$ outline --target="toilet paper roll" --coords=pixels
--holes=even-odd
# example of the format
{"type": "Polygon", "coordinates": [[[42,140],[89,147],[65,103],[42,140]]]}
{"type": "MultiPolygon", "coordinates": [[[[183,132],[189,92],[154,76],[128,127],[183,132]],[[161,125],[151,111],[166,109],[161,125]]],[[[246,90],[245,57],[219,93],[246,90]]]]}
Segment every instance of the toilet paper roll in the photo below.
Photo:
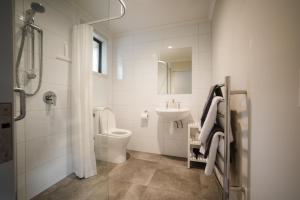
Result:
{"type": "Polygon", "coordinates": [[[144,120],[148,120],[149,116],[148,112],[144,112],[142,113],[141,114],[141,119],[144,120]]]}

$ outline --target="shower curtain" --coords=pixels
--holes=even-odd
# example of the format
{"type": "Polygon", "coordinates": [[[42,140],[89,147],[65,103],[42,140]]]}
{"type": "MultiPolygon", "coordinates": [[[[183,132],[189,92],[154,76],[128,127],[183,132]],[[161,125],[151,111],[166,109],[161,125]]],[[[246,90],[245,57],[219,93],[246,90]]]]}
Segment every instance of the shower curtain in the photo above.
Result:
{"type": "Polygon", "coordinates": [[[81,24],[73,27],[72,63],[71,84],[72,84],[71,91],[71,115],[72,145],[73,167],[75,174],[80,178],[87,178],[97,174],[93,135],[93,117],[92,84],[92,52],[93,28],[89,25],[81,24]]]}

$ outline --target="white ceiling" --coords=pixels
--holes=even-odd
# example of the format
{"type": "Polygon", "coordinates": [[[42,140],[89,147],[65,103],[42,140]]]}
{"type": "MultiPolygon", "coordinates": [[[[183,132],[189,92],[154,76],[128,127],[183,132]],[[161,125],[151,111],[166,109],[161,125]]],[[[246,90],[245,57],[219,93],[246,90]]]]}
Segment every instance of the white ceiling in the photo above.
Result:
{"type": "Polygon", "coordinates": [[[168,49],[160,53],[159,59],[167,62],[176,61],[192,61],[192,48],[190,47],[186,47],[188,48],[176,48],[168,49]]]}
{"type": "MultiPolygon", "coordinates": [[[[145,29],[163,25],[178,23],[186,21],[197,20],[204,20],[209,18],[209,13],[212,0],[124,0],[127,6],[127,11],[125,17],[119,20],[114,21],[109,23],[109,26],[112,33],[116,34],[120,33],[145,29]]],[[[120,3],[116,0],[72,0],[89,13],[96,18],[100,18],[107,17],[109,13],[111,17],[120,14],[120,3]]]]}

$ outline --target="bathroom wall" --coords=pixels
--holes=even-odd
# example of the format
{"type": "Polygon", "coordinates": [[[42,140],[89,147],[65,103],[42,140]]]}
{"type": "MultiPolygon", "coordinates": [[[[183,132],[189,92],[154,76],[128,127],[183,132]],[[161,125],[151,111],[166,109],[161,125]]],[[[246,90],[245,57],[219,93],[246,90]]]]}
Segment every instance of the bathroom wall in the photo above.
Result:
{"type": "MultiPolygon", "coordinates": [[[[299,158],[299,130],[300,110],[298,106],[299,77],[300,27],[297,19],[299,19],[300,2],[291,0],[276,0],[272,1],[248,0],[217,0],[212,25],[212,58],[214,82],[223,81],[225,75],[232,76],[232,89],[247,89],[249,94],[249,102],[248,106],[250,119],[249,130],[246,124],[242,124],[241,130],[248,129],[246,133],[249,140],[250,150],[244,149],[242,154],[244,162],[250,161],[248,165],[249,174],[245,171],[244,176],[250,183],[249,191],[251,200],[265,200],[269,199],[276,200],[286,199],[295,200],[300,198],[298,187],[300,183],[299,176],[300,163],[299,158]]],[[[238,108],[240,104],[244,104],[241,97],[239,101],[234,99],[233,106],[238,108]]],[[[242,114],[240,120],[244,119],[242,114]]]]}
{"type": "Polygon", "coordinates": [[[97,26],[97,30],[94,31],[98,34],[99,34],[106,39],[108,43],[107,47],[108,65],[108,70],[107,74],[101,74],[94,72],[93,73],[93,85],[94,105],[96,107],[103,106],[107,106],[112,107],[112,39],[111,35],[107,29],[102,28],[99,26],[97,26]]]}
{"type": "MultiPolygon", "coordinates": [[[[46,13],[36,15],[36,22],[44,31],[44,66],[42,86],[37,95],[27,98],[27,115],[25,119],[16,123],[17,141],[17,155],[18,199],[24,199],[27,192],[27,198],[31,198],[59,181],[69,174],[73,172],[72,165],[71,140],[70,123],[70,77],[71,63],[56,59],[57,56],[63,56],[65,43],[68,47],[70,60],[71,58],[72,26],[88,15],[82,11],[76,5],[70,4],[66,1],[54,0],[50,1],[44,0],[39,1],[46,7],[46,13]],[[42,101],[43,93],[49,90],[54,91],[57,95],[57,105],[49,107],[42,101]]],[[[94,76],[94,89],[95,93],[94,100],[94,105],[106,105],[111,101],[109,88],[112,86],[110,75],[106,77],[96,74],[94,76]]],[[[18,18],[22,13],[24,9],[30,8],[31,1],[27,0],[26,1],[16,0],[16,21],[17,25],[16,30],[17,34],[16,38],[17,50],[19,45],[20,37],[19,33],[21,24],[18,18]]],[[[24,65],[24,60],[20,66],[24,65]]]]}
{"type": "Polygon", "coordinates": [[[185,157],[187,156],[187,121],[199,121],[200,114],[211,84],[212,72],[210,62],[210,26],[209,22],[191,22],[179,24],[170,25],[118,35],[113,38],[113,109],[116,115],[117,121],[117,127],[132,130],[133,134],[128,146],[128,149],[161,154],[185,157]],[[157,64],[158,55],[160,51],[165,50],[170,45],[174,48],[192,47],[192,94],[170,95],[161,95],[157,94],[158,69],[157,64]],[[191,109],[191,115],[189,119],[184,121],[184,128],[175,128],[172,135],[168,133],[169,125],[157,117],[155,110],[161,103],[165,107],[165,102],[173,99],[180,102],[191,109]],[[150,117],[148,121],[142,121],[140,116],[146,109],[149,113],[150,117]]]}

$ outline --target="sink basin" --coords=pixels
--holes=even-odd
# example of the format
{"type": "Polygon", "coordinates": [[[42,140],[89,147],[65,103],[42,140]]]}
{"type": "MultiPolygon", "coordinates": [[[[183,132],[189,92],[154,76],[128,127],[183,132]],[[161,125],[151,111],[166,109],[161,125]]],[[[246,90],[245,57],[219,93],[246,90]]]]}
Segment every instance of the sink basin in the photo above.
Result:
{"type": "Polygon", "coordinates": [[[165,120],[170,121],[176,121],[181,120],[185,118],[189,115],[190,110],[187,108],[182,108],[178,109],[174,108],[157,108],[156,111],[159,116],[165,120]]]}

